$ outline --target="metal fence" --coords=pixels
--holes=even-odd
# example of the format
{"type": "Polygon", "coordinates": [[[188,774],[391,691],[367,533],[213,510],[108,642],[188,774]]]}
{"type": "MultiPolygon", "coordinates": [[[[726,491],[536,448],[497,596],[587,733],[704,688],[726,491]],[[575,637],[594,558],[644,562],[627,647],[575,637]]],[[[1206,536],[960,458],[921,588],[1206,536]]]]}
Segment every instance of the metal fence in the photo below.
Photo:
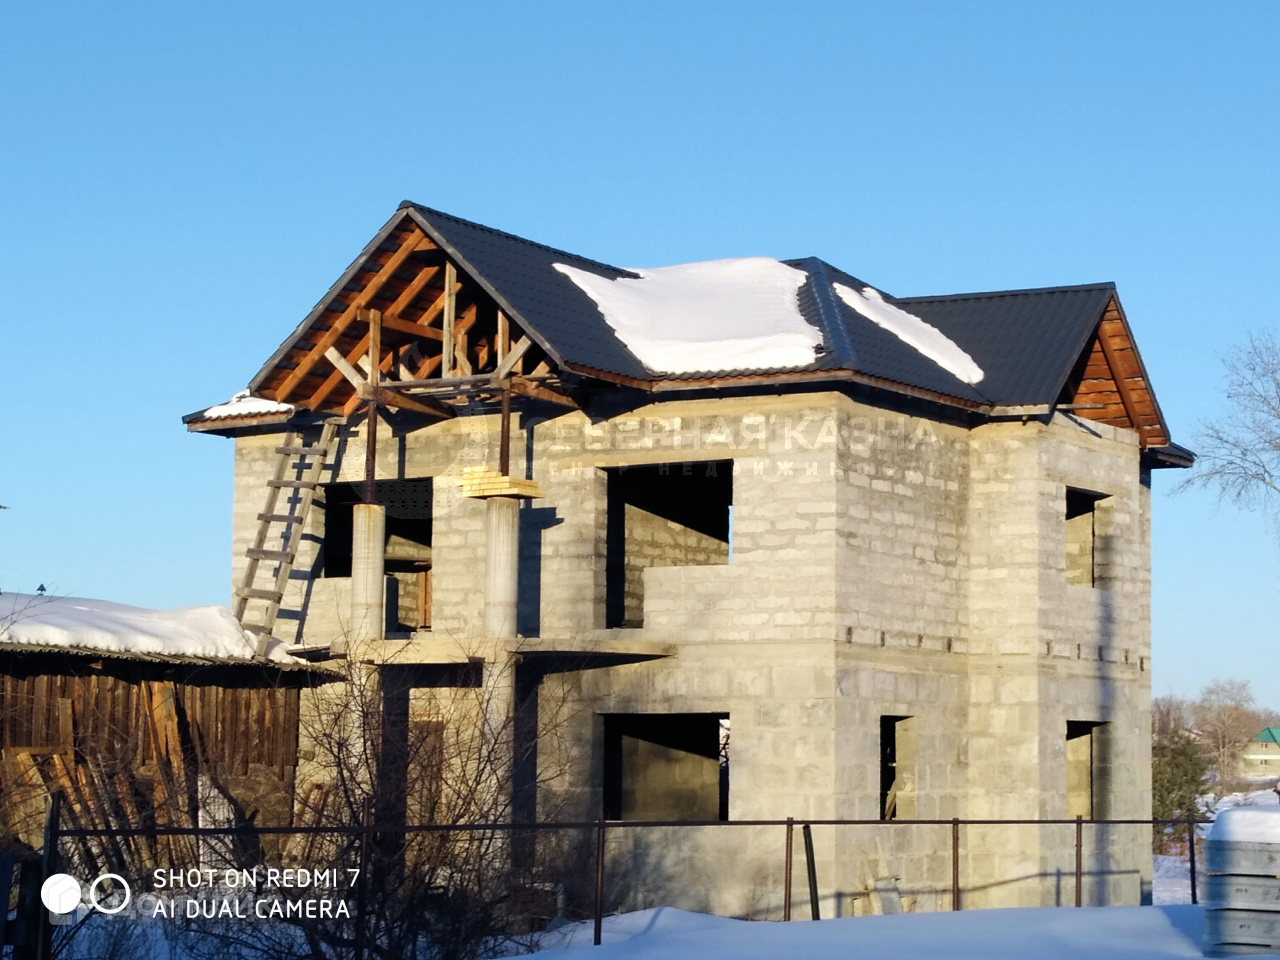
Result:
{"type": "MultiPolygon", "coordinates": [[[[938,819],[934,820],[772,819],[724,821],[569,821],[530,823],[432,824],[376,824],[366,815],[364,824],[284,827],[188,828],[151,826],[132,829],[62,829],[59,814],[59,797],[55,795],[50,807],[41,856],[0,862],[0,875],[10,871],[19,888],[16,915],[2,929],[13,960],[52,960],[52,921],[35,896],[44,879],[77,861],[81,849],[88,856],[92,842],[131,837],[192,838],[185,849],[198,852],[200,841],[216,838],[258,850],[273,837],[330,843],[334,863],[355,864],[355,909],[344,924],[333,954],[365,960],[369,949],[372,898],[382,896],[370,887],[386,881],[413,838],[436,837],[461,842],[485,836],[500,859],[518,859],[524,841],[555,835],[576,837],[573,879],[581,894],[576,911],[557,902],[558,915],[593,923],[593,943],[601,944],[610,872],[606,841],[637,831],[738,830],[745,828],[777,828],[778,856],[783,859],[782,920],[791,920],[796,826],[801,831],[810,918],[820,919],[819,881],[813,829],[859,827],[878,831],[930,826],[947,829],[950,841],[950,910],[963,908],[962,827],[1060,826],[1074,829],[1074,906],[1082,906],[1086,871],[1085,832],[1088,828],[1124,826],[1185,832],[1190,863],[1190,900],[1198,903],[1195,829],[1210,820],[1092,819],[938,819]],[[63,845],[70,852],[60,857],[63,845]]],[[[448,890],[436,893],[440,910],[449,910],[448,890]]],[[[529,927],[528,916],[519,921],[529,927]]]]}

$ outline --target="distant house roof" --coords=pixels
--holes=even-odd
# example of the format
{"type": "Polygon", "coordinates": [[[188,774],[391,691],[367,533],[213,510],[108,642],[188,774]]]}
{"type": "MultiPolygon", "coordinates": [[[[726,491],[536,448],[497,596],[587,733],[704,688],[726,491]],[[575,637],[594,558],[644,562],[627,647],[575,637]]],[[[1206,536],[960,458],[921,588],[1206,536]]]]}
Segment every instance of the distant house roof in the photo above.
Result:
{"type": "MultiPolygon", "coordinates": [[[[382,336],[396,351],[416,337],[422,348],[413,358],[431,376],[447,378],[460,370],[441,370],[440,304],[445,297],[442,262],[457,270],[460,324],[473,335],[460,372],[470,375],[494,367],[495,351],[474,353],[476,343],[495,344],[491,317],[504,316],[533,343],[539,368],[647,389],[686,389],[770,380],[854,380],[983,412],[1000,408],[1067,407],[1077,416],[1137,430],[1143,447],[1163,452],[1169,462],[1190,463],[1190,452],[1173,444],[1112,283],[922,297],[894,297],[819,259],[723,261],[652,270],[624,269],[538,243],[407,201],[250,382],[248,397],[184,417],[192,429],[225,429],[239,419],[288,418],[289,412],[352,412],[360,401],[350,368],[370,341],[361,308],[375,307],[388,318],[382,336]],[[734,332],[734,316],[705,317],[726,303],[750,305],[776,295],[779,279],[795,278],[788,310],[776,311],[777,331],[765,325],[734,332]],[[243,404],[254,397],[278,405],[278,413],[243,404]],[[791,344],[787,350],[738,349],[771,344],[771,338],[791,344]],[[740,276],[752,289],[715,287],[740,276]],[[347,356],[347,374],[331,358],[334,349],[347,356]],[[650,309],[652,330],[645,330],[643,310],[650,309]],[[672,302],[684,290],[691,304],[672,302]],[[678,355],[679,365],[656,360],[678,355]]],[[[388,354],[384,370],[400,364],[388,354]]]]}
{"type": "Polygon", "coordinates": [[[1274,727],[1267,727],[1251,739],[1255,742],[1272,742],[1280,744],[1280,728],[1274,727]]]}

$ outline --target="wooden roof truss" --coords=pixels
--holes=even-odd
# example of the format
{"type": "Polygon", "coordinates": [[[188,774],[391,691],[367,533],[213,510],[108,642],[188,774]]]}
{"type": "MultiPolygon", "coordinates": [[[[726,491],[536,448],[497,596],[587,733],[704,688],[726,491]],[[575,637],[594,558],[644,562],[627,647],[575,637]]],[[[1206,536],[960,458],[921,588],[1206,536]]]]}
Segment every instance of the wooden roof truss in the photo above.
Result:
{"type": "Polygon", "coordinates": [[[404,216],[350,274],[346,283],[323,300],[302,333],[284,348],[271,369],[260,379],[258,395],[312,411],[352,416],[368,399],[438,417],[453,416],[451,405],[504,390],[576,406],[556,388],[553,360],[518,325],[507,317],[478,283],[463,273],[413,219],[404,216]]]}

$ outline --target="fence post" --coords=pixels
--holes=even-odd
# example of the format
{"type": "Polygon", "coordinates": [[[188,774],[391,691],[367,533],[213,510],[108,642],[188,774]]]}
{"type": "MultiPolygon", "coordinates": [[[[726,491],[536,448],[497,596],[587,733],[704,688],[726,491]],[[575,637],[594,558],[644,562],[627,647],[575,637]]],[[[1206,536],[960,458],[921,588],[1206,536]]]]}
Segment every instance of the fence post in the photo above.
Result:
{"type": "MultiPolygon", "coordinates": [[[[58,870],[58,845],[62,791],[56,790],[50,795],[50,804],[44,831],[40,878],[41,884],[58,870]]],[[[36,960],[49,960],[52,956],[52,939],[53,931],[48,911],[42,902],[37,902],[35,911],[37,920],[36,960]]]]}
{"type": "Polygon", "coordinates": [[[1196,870],[1196,821],[1188,820],[1188,842],[1190,877],[1190,887],[1191,903],[1194,905],[1198,903],[1196,870]]]}
{"type": "Polygon", "coordinates": [[[959,818],[953,818],[951,827],[952,851],[952,911],[960,911],[960,890],[959,831],[960,823],[959,818]]]}
{"type": "Polygon", "coordinates": [[[1083,819],[1082,815],[1077,815],[1075,827],[1075,907],[1082,907],[1082,835],[1083,819]]]}
{"type": "Polygon", "coordinates": [[[811,830],[811,826],[806,823],[802,829],[806,858],[812,920],[820,920],[820,915],[815,856],[811,830]]]}
{"type": "Polygon", "coordinates": [[[370,800],[366,797],[363,804],[361,822],[364,829],[361,835],[359,865],[359,885],[357,893],[356,927],[354,953],[355,960],[364,960],[367,918],[367,879],[369,856],[369,848],[372,837],[370,830],[371,812],[370,800]]]}
{"type": "Polygon", "coordinates": [[[601,945],[602,937],[603,903],[605,842],[606,824],[605,818],[601,817],[597,826],[595,894],[594,901],[594,945],[601,945]]]}
{"type": "Polygon", "coordinates": [[[786,830],[784,881],[784,892],[783,921],[791,921],[792,903],[793,839],[794,818],[787,817],[786,830]]]}

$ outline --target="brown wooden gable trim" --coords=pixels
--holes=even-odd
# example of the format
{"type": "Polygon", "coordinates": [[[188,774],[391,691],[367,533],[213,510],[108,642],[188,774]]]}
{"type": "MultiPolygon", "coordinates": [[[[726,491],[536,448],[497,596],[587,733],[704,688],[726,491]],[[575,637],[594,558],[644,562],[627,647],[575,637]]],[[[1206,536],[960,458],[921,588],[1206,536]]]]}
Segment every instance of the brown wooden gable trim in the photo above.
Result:
{"type": "Polygon", "coordinates": [[[1141,447],[1162,447],[1169,443],[1169,433],[1122,309],[1117,298],[1112,297],[1085,349],[1081,354],[1066,382],[1058,403],[1075,407],[1074,414],[1082,418],[1137,430],[1141,447]]]}
{"type": "MultiPolygon", "coordinates": [[[[381,241],[372,245],[279,352],[271,365],[255,378],[256,392],[263,397],[313,411],[351,415],[364,401],[358,389],[326,354],[335,349],[348,365],[368,377],[371,333],[370,311],[378,311],[380,331],[377,360],[383,386],[393,388],[398,380],[448,379],[496,372],[503,356],[530,333],[517,319],[506,314],[481,282],[436,242],[407,210],[383,229],[381,241]],[[453,277],[452,290],[446,291],[446,277],[453,277]],[[446,328],[452,333],[446,350],[446,328]]],[[[536,342],[514,365],[514,375],[544,375],[555,360],[536,342]]],[[[397,405],[420,410],[412,401],[397,405]]]]}

